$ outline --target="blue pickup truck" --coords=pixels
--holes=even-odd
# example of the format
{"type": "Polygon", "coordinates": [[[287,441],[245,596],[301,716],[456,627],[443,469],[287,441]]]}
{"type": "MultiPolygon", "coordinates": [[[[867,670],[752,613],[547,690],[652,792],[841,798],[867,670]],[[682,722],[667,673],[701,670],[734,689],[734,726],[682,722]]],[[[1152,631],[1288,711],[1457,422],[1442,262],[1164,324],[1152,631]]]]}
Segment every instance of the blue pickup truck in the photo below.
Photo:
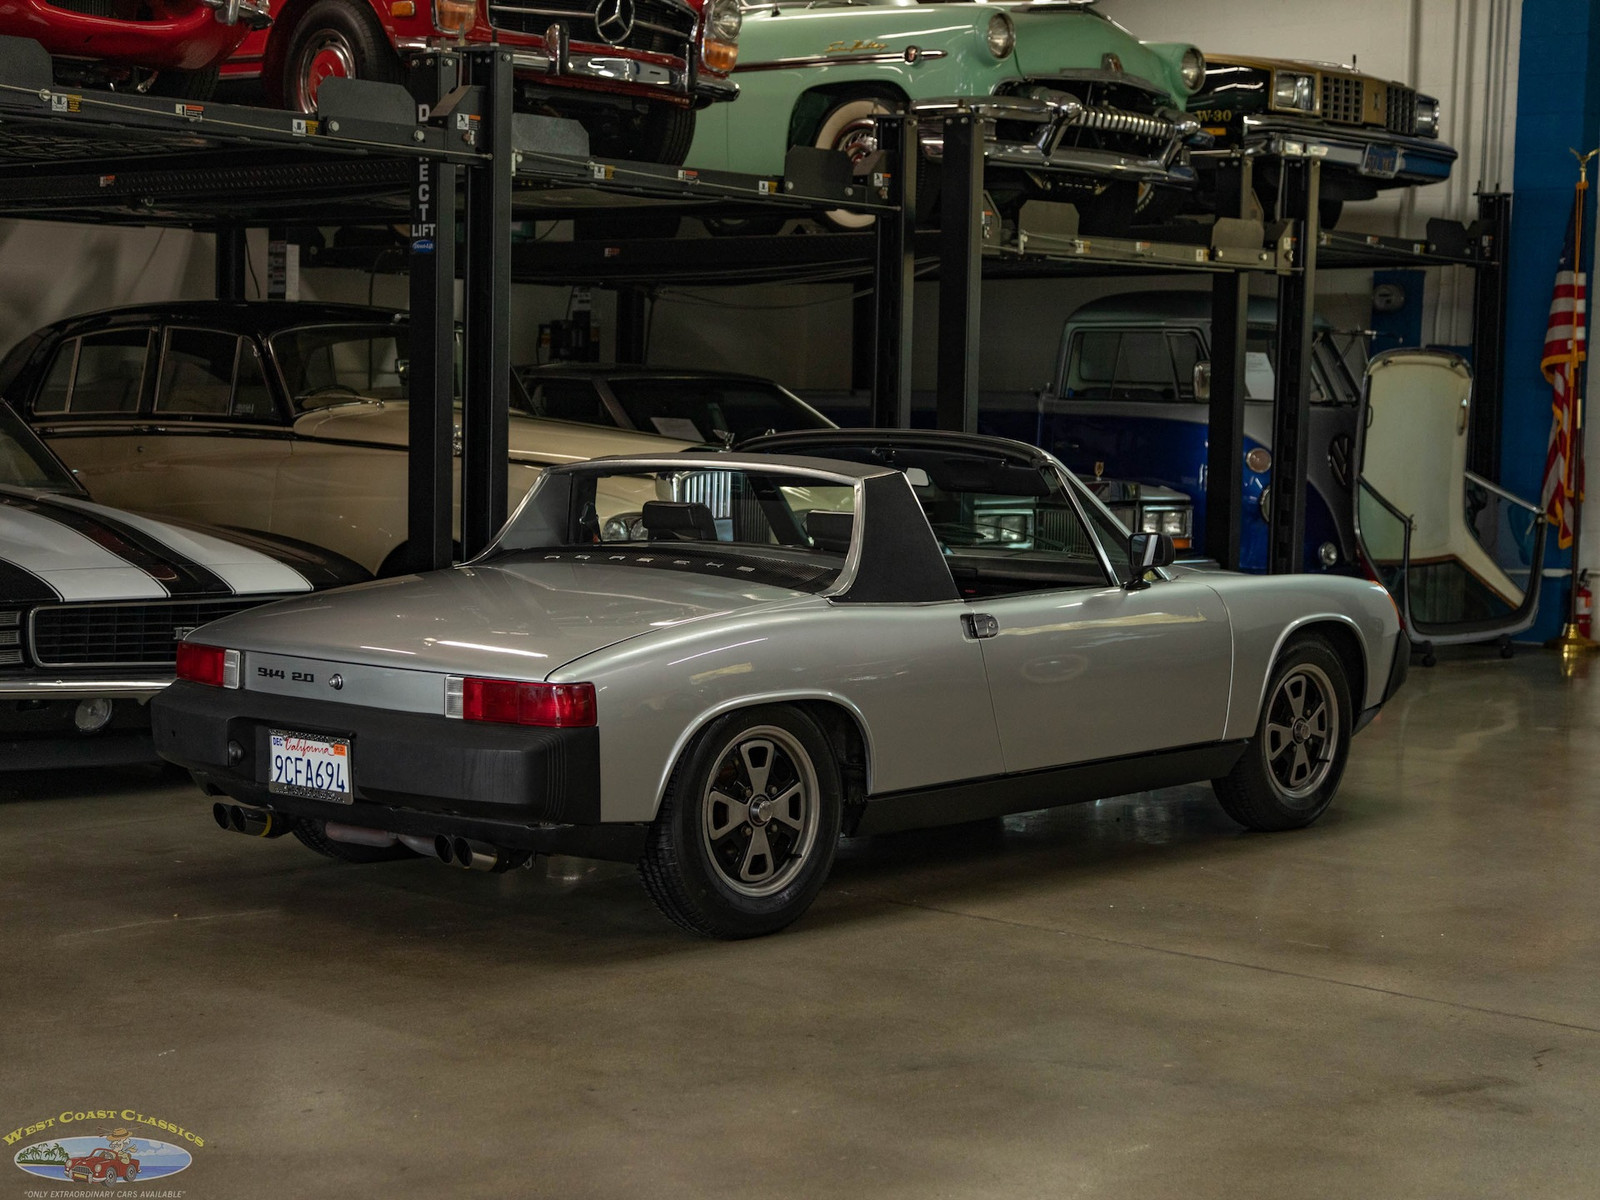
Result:
{"type": "MultiPolygon", "coordinates": [[[[1210,296],[1207,291],[1118,294],[1082,305],[1064,323],[1052,385],[1041,394],[1033,439],[1086,477],[1098,474],[1176,489],[1193,497],[1197,553],[1204,553],[1210,358],[1210,296]]],[[[1353,372],[1328,323],[1319,319],[1314,330],[1305,570],[1352,571],[1355,549],[1351,527],[1350,462],[1364,346],[1356,351],[1362,361],[1353,372]]],[[[1256,297],[1250,304],[1248,316],[1241,568],[1260,571],[1266,569],[1272,473],[1271,436],[1276,314],[1274,301],[1256,297]]]]}

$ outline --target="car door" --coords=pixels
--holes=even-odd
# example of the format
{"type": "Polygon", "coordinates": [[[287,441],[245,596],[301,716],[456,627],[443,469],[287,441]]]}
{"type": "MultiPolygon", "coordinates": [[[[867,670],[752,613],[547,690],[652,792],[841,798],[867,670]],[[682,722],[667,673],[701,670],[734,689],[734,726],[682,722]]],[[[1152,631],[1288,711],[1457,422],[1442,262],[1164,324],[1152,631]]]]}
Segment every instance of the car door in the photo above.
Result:
{"type": "Polygon", "coordinates": [[[21,403],[32,426],[74,473],[97,501],[116,507],[149,508],[135,502],[138,496],[134,475],[138,466],[137,438],[143,426],[153,372],[155,329],[146,322],[67,337],[45,352],[49,357],[21,403]]]}
{"type": "Polygon", "coordinates": [[[135,457],[125,470],[138,503],[130,505],[170,517],[269,531],[279,471],[290,454],[289,432],[265,378],[259,350],[253,338],[238,332],[171,324],[162,331],[150,420],[134,441],[135,457]]]}
{"type": "Polygon", "coordinates": [[[1061,480],[1058,492],[1037,502],[1033,528],[1053,530],[1047,544],[1040,538],[1026,556],[1034,583],[1002,595],[974,596],[967,601],[968,623],[982,648],[1007,773],[1138,754],[1220,740],[1225,726],[1232,667],[1231,633],[1226,609],[1214,591],[1195,575],[1179,574],[1131,591],[1111,572],[1127,573],[1125,536],[1112,517],[1078,489],[1061,480]],[[1120,562],[1102,557],[1099,540],[1115,538],[1109,547],[1120,562]],[[1061,584],[1038,583],[1058,568],[1061,584]]]}

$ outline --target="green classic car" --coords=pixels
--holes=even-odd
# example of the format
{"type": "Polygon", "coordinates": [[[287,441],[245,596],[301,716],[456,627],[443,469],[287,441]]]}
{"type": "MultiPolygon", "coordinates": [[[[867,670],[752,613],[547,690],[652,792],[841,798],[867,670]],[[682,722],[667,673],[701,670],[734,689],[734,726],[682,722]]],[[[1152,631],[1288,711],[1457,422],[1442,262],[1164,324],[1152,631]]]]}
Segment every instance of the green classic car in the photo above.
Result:
{"type": "MultiPolygon", "coordinates": [[[[925,159],[936,164],[943,155],[940,115],[958,98],[982,98],[999,108],[985,128],[989,189],[1000,205],[1034,196],[1076,203],[1086,227],[1125,224],[1132,213],[1175,203],[1195,185],[1187,147],[1199,124],[1183,108],[1205,79],[1205,62],[1200,50],[1185,44],[1142,43],[1082,0],[1013,4],[903,0],[815,0],[746,7],[736,78],[742,92],[737,102],[703,111],[687,162],[692,167],[781,175],[789,147],[801,144],[843,151],[858,163],[876,148],[875,115],[907,108],[929,117],[918,130],[925,159]]],[[[873,218],[839,211],[828,218],[838,228],[860,228],[873,218]]]]}

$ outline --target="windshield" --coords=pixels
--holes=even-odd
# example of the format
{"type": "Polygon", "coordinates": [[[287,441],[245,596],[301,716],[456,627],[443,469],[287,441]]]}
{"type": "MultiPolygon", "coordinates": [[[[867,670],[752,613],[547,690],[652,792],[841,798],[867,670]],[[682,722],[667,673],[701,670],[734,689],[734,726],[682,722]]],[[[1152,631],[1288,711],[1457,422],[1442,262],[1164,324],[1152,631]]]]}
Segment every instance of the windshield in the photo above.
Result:
{"type": "Polygon", "coordinates": [[[740,441],[767,433],[830,427],[832,423],[794,395],[774,383],[754,379],[617,378],[607,384],[635,429],[692,441],[740,441]]]}
{"type": "Polygon", "coordinates": [[[271,346],[285,385],[297,413],[360,399],[403,400],[408,396],[409,339],[406,327],[384,324],[351,326],[319,326],[287,330],[272,336],[271,346]]]}
{"type": "Polygon", "coordinates": [[[0,403],[0,484],[77,494],[83,491],[67,470],[44,446],[8,406],[0,403]]]}

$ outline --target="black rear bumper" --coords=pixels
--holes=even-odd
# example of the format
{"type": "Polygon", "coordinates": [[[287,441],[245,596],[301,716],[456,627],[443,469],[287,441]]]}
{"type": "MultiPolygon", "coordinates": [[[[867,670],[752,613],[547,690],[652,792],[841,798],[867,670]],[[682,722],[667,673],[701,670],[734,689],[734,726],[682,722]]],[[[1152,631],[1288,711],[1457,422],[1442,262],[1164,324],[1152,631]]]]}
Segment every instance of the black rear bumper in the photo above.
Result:
{"type": "Polygon", "coordinates": [[[254,806],[297,815],[404,832],[455,831],[492,825],[527,830],[550,825],[597,825],[600,821],[599,733],[597,729],[540,729],[484,723],[177,682],[151,702],[153,738],[161,756],[192,771],[202,786],[254,806]],[[352,805],[274,794],[267,787],[269,728],[350,739],[352,805]]]}

